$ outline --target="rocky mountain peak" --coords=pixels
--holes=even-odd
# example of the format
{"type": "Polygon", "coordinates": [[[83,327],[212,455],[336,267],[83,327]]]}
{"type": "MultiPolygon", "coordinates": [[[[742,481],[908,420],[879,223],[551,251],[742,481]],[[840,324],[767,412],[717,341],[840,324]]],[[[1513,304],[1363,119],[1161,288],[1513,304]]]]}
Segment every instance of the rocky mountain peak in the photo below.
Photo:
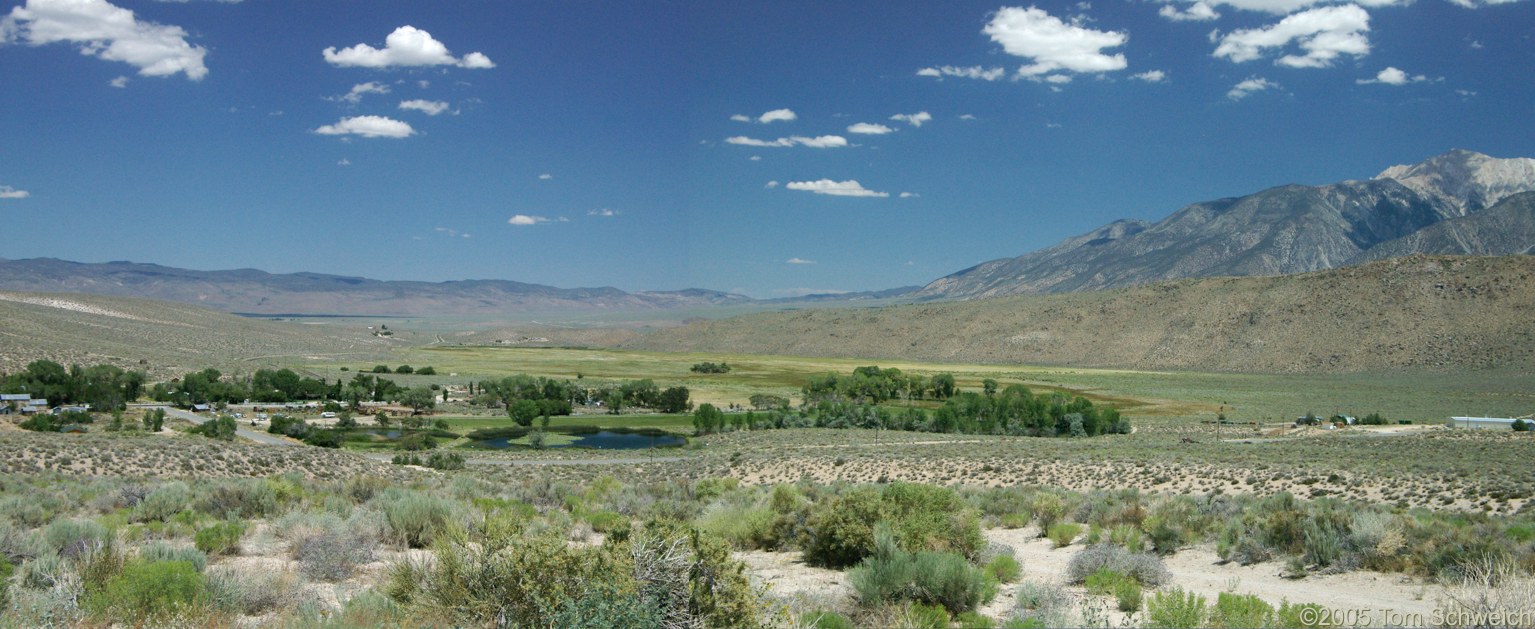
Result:
{"type": "Polygon", "coordinates": [[[1379,174],[1375,179],[1392,179],[1424,195],[1444,198],[1456,206],[1463,215],[1484,209],[1513,194],[1535,190],[1535,158],[1495,158],[1478,152],[1456,149],[1416,164],[1391,166],[1379,174]]]}

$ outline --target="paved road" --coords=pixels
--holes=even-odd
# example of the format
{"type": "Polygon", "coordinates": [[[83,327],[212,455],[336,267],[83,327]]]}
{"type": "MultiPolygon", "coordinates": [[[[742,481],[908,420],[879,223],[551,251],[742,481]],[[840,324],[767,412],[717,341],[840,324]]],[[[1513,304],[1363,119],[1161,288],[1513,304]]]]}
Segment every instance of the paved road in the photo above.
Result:
{"type": "MultiPolygon", "coordinates": [[[[281,446],[293,446],[304,445],[299,442],[267,433],[250,430],[246,427],[240,427],[237,420],[236,434],[241,437],[262,444],[281,446]]],[[[166,406],[151,407],[165,409],[168,416],[186,420],[195,424],[201,425],[211,418],[166,406]]]]}

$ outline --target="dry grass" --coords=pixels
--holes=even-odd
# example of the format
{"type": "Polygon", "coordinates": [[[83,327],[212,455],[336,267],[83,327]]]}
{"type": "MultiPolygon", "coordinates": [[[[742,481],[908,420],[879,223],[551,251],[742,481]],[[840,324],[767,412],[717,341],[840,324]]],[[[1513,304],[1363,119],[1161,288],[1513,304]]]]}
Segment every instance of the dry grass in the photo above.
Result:
{"type": "Polygon", "coordinates": [[[92,434],[77,435],[6,431],[0,433],[0,473],[32,474],[50,472],[74,476],[111,476],[165,478],[200,478],[259,477],[294,472],[315,479],[344,479],[366,474],[406,480],[413,474],[405,469],[345,452],[320,448],[267,446],[242,442],[225,442],[194,436],[179,436],[92,434]]]}

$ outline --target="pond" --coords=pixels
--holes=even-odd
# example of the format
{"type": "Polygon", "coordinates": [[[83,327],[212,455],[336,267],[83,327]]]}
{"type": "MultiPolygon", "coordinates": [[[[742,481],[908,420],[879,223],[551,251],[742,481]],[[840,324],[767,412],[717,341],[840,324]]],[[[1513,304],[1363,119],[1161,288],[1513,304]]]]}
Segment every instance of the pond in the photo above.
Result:
{"type": "MultiPolygon", "coordinates": [[[[576,436],[569,444],[552,445],[548,448],[579,448],[628,450],[667,447],[678,447],[686,444],[686,438],[678,435],[668,434],[645,434],[633,432],[622,432],[602,430],[598,432],[576,436]]],[[[506,449],[514,447],[527,447],[520,444],[511,444],[512,438],[498,438],[473,442],[476,446],[488,449],[506,449]]]]}

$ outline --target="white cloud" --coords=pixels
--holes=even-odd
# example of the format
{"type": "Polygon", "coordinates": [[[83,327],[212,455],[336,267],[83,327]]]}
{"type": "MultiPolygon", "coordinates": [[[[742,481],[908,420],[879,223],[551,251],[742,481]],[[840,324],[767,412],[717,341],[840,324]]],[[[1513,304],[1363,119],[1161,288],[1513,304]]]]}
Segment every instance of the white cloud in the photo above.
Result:
{"type": "MultiPolygon", "coordinates": [[[[1323,2],[1326,0],[1207,0],[1207,3],[1213,6],[1228,6],[1239,10],[1260,12],[1278,15],[1285,15],[1323,2]]],[[[1390,2],[1394,0],[1369,0],[1377,2],[1390,2]]]]}
{"type": "Polygon", "coordinates": [[[404,101],[398,104],[399,109],[420,111],[430,116],[436,116],[446,111],[449,107],[448,102],[438,101],[432,101],[421,99],[414,99],[404,101]]]}
{"type": "Polygon", "coordinates": [[[1405,71],[1389,66],[1379,72],[1374,79],[1360,79],[1355,81],[1359,84],[1383,84],[1397,86],[1404,85],[1409,83],[1426,82],[1431,79],[1423,75],[1413,75],[1409,76],[1405,71]]]}
{"type": "Polygon", "coordinates": [[[837,196],[864,197],[888,197],[889,193],[870,190],[865,188],[856,180],[850,180],[839,182],[828,179],[815,180],[817,181],[793,182],[786,183],[785,187],[790,190],[806,191],[818,194],[837,196]]]}
{"type": "Polygon", "coordinates": [[[7,185],[3,186],[0,186],[0,199],[21,199],[28,198],[31,194],[25,190],[19,190],[7,185]]]}
{"type": "Polygon", "coordinates": [[[843,136],[827,135],[815,137],[794,136],[772,140],[763,140],[742,136],[735,136],[726,138],[725,142],[729,144],[758,147],[771,147],[776,148],[791,147],[796,145],[817,148],[836,148],[849,146],[847,141],[843,136]]]}
{"type": "Polygon", "coordinates": [[[888,119],[898,121],[903,121],[914,127],[919,127],[926,122],[932,121],[933,117],[927,111],[923,111],[913,114],[897,114],[893,115],[888,119]]]}
{"type": "Polygon", "coordinates": [[[781,183],[776,180],[771,180],[764,185],[764,189],[773,189],[777,188],[781,183]]]}
{"type": "Polygon", "coordinates": [[[315,133],[323,135],[358,135],[364,137],[404,138],[415,134],[413,128],[407,123],[380,116],[366,115],[344,118],[332,125],[325,125],[314,130],[315,133]]]}
{"type": "Polygon", "coordinates": [[[379,94],[388,94],[391,88],[385,84],[371,81],[354,85],[347,94],[329,100],[345,101],[354,104],[359,103],[365,95],[374,93],[379,94]]]}
{"type": "Polygon", "coordinates": [[[758,155],[754,155],[750,157],[749,158],[750,161],[757,162],[762,160],[762,157],[758,155]]]}
{"type": "Polygon", "coordinates": [[[337,165],[343,167],[349,166],[353,163],[349,159],[343,158],[337,162],[337,165]]]}
{"type": "Polygon", "coordinates": [[[757,122],[765,124],[780,121],[792,121],[797,119],[797,115],[790,109],[785,108],[769,111],[764,113],[757,118],[757,122]]]}
{"type": "Polygon", "coordinates": [[[28,0],[24,6],[16,6],[0,23],[0,43],[18,42],[33,46],[63,42],[77,44],[82,54],[112,61],[124,62],[139,67],[139,75],[163,77],[183,73],[191,80],[200,80],[209,73],[203,61],[207,49],[187,43],[187,32],[180,27],[136,20],[133,11],[115,6],[104,0],[28,0]]]}
{"type": "Polygon", "coordinates": [[[1369,54],[1369,14],[1357,5],[1347,5],[1313,9],[1289,15],[1276,24],[1263,28],[1238,30],[1223,36],[1213,56],[1225,57],[1234,62],[1241,63],[1262,57],[1268,49],[1284,49],[1293,42],[1305,52],[1300,55],[1285,55],[1276,60],[1276,64],[1296,68],[1328,68],[1339,55],[1346,54],[1358,57],[1369,54]]]}
{"type": "Polygon", "coordinates": [[[110,86],[116,88],[126,88],[126,87],[130,81],[129,77],[125,76],[119,76],[112,79],[109,83],[110,86]]]}
{"type": "Polygon", "coordinates": [[[1171,21],[1211,21],[1219,18],[1220,14],[1209,4],[1203,1],[1196,1],[1186,9],[1181,10],[1171,4],[1165,5],[1159,10],[1159,15],[1171,21]]]}
{"type": "Polygon", "coordinates": [[[551,180],[555,177],[549,173],[543,173],[538,176],[538,179],[543,180],[551,180]]]}
{"type": "Polygon", "coordinates": [[[602,208],[600,209],[592,209],[587,212],[587,216],[608,217],[616,217],[619,213],[613,210],[606,208],[602,208]]]}
{"type": "Polygon", "coordinates": [[[742,114],[735,114],[730,117],[730,120],[738,122],[751,122],[751,118],[742,114]]]}
{"type": "Polygon", "coordinates": [[[911,192],[902,192],[898,195],[900,199],[901,198],[917,198],[921,196],[920,194],[911,192]]]}
{"type": "Polygon", "coordinates": [[[1099,31],[1080,26],[1079,20],[1069,24],[1037,8],[1003,7],[982,31],[994,41],[1001,45],[1006,53],[1029,59],[1032,63],[1020,67],[1018,72],[1021,76],[1032,77],[1057,71],[1082,72],[1104,72],[1124,69],[1128,65],[1124,54],[1107,55],[1102,49],[1124,46],[1129,36],[1123,32],[1099,31]]]}
{"type": "Polygon", "coordinates": [[[520,214],[516,214],[509,219],[508,223],[515,226],[530,226],[549,222],[550,219],[540,216],[535,216],[520,214]]]}
{"type": "Polygon", "coordinates": [[[1232,100],[1240,100],[1254,93],[1271,89],[1276,89],[1280,87],[1277,83],[1270,81],[1265,78],[1255,77],[1251,77],[1235,85],[1227,94],[1227,97],[1232,100]]]}
{"type": "Polygon", "coordinates": [[[991,81],[1002,79],[1006,71],[1000,67],[984,68],[980,66],[961,67],[945,66],[921,68],[915,73],[919,76],[941,78],[946,76],[991,81]]]}
{"type": "Polygon", "coordinates": [[[959,116],[959,119],[964,120],[977,120],[976,116],[969,114],[963,114],[959,116]]]}
{"type": "Polygon", "coordinates": [[[448,65],[474,69],[483,69],[495,67],[490,59],[477,51],[459,59],[452,56],[445,45],[433,38],[427,31],[407,25],[396,29],[386,37],[384,49],[380,49],[361,43],[338,51],[335,47],[328,47],[322,53],[325,60],[330,64],[341,67],[364,67],[375,68],[448,65]]]}
{"type": "Polygon", "coordinates": [[[1150,83],[1156,83],[1163,82],[1166,78],[1166,72],[1159,70],[1152,70],[1145,72],[1139,73],[1131,76],[1131,78],[1144,81],[1150,83]]]}
{"type": "Polygon", "coordinates": [[[793,257],[785,261],[787,264],[800,265],[812,265],[817,263],[812,260],[802,259],[797,257],[793,257]]]}
{"type": "Polygon", "coordinates": [[[859,122],[847,128],[848,133],[872,135],[881,135],[891,133],[895,131],[893,128],[880,124],[859,122]]]}

